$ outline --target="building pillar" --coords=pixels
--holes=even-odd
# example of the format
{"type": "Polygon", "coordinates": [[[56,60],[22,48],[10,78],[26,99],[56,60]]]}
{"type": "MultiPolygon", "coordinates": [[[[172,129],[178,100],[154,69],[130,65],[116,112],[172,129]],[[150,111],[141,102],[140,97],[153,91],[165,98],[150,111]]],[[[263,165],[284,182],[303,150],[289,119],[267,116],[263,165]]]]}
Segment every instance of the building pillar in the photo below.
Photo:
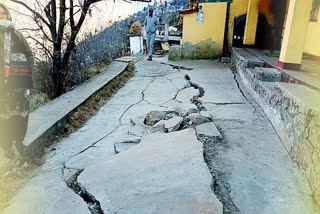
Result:
{"type": "Polygon", "coordinates": [[[278,66],[284,69],[299,70],[301,69],[301,63],[305,44],[305,40],[307,35],[307,31],[312,5],[312,0],[290,0],[283,39],[282,44],[278,66]]]}
{"type": "Polygon", "coordinates": [[[260,0],[249,0],[248,8],[247,13],[246,23],[244,37],[243,44],[246,46],[253,46],[255,43],[256,33],[258,20],[259,12],[259,8],[260,0]]]}

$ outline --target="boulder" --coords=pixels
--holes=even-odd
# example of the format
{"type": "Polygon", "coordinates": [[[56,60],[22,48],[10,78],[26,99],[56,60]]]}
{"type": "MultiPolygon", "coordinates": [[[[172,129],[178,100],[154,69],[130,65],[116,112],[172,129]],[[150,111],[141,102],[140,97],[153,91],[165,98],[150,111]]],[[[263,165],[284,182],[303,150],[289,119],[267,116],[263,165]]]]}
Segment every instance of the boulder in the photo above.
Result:
{"type": "Polygon", "coordinates": [[[187,118],[191,120],[189,121],[191,121],[193,125],[197,125],[210,122],[210,120],[208,118],[203,116],[199,113],[191,113],[193,114],[189,114],[187,118]]]}
{"type": "Polygon", "coordinates": [[[175,100],[172,100],[166,104],[168,111],[172,111],[177,112],[179,116],[184,117],[191,113],[197,113],[198,111],[197,106],[191,103],[179,103],[179,102],[175,100]]]}
{"type": "Polygon", "coordinates": [[[155,124],[161,120],[164,120],[167,113],[168,112],[162,111],[152,111],[148,113],[145,118],[144,123],[145,124],[151,126],[155,125],[155,124]]]}

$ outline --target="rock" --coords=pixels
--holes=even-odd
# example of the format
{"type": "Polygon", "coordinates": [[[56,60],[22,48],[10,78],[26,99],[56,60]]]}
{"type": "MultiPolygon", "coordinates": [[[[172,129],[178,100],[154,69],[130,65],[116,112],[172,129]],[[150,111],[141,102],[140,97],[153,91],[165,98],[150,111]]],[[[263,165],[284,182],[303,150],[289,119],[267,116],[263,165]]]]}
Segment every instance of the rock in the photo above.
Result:
{"type": "Polygon", "coordinates": [[[201,111],[200,114],[205,117],[211,120],[212,120],[212,116],[210,112],[208,111],[201,111]]]}
{"type": "Polygon", "coordinates": [[[190,100],[194,98],[192,97],[199,96],[200,94],[199,90],[192,87],[191,87],[189,88],[188,88],[181,90],[178,94],[176,98],[177,101],[184,103],[191,103],[191,101],[190,100]]]}
{"type": "Polygon", "coordinates": [[[166,130],[165,125],[166,121],[165,120],[161,120],[152,127],[152,131],[153,133],[156,132],[165,132],[166,130]]]}
{"type": "Polygon", "coordinates": [[[208,122],[210,123],[204,123],[196,126],[197,136],[200,137],[204,137],[216,139],[222,139],[222,135],[221,134],[218,130],[213,122],[208,122]]]}
{"type": "Polygon", "coordinates": [[[177,112],[179,116],[184,117],[191,113],[197,113],[198,111],[197,106],[191,103],[180,103],[177,101],[176,100],[172,100],[166,104],[167,108],[168,111],[172,111],[177,112]]]}
{"type": "Polygon", "coordinates": [[[199,103],[200,102],[199,97],[200,96],[194,96],[193,98],[192,96],[191,102],[195,104],[199,103]]]}
{"type": "Polygon", "coordinates": [[[161,120],[164,120],[167,113],[168,112],[162,111],[152,111],[148,113],[145,118],[144,123],[145,124],[151,126],[155,125],[155,124],[161,120]]]}
{"type": "Polygon", "coordinates": [[[171,132],[179,130],[181,124],[183,120],[183,118],[178,116],[176,116],[174,117],[169,120],[165,121],[165,128],[169,131],[167,132],[171,132]]]}
{"type": "Polygon", "coordinates": [[[210,122],[211,121],[207,118],[203,116],[199,113],[193,113],[187,116],[189,117],[186,118],[189,118],[193,125],[197,125],[210,122]]]}
{"type": "Polygon", "coordinates": [[[177,116],[178,116],[180,115],[176,112],[169,112],[171,113],[167,113],[165,117],[165,120],[169,120],[174,117],[177,116]]]}

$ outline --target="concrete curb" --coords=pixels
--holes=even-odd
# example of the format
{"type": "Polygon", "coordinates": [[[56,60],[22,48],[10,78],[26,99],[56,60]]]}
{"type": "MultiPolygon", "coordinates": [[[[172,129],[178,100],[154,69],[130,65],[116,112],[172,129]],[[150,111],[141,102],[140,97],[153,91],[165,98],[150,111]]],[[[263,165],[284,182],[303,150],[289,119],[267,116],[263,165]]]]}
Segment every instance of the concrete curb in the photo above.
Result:
{"type": "Polygon", "coordinates": [[[67,120],[71,115],[75,111],[93,96],[108,85],[111,81],[119,76],[127,70],[129,62],[121,61],[114,61],[107,67],[105,71],[95,76],[86,82],[77,87],[71,91],[48,103],[30,114],[27,133],[23,143],[27,147],[28,151],[33,157],[42,153],[44,149],[49,146],[52,142],[53,137],[57,134],[60,129],[63,128],[67,120]]]}

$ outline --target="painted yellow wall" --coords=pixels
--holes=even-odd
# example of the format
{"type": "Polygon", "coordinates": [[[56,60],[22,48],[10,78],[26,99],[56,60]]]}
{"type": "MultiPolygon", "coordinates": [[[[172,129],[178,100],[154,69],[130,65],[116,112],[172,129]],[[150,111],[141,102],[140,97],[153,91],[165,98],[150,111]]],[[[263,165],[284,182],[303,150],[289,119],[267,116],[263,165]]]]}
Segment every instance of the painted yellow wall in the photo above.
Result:
{"type": "Polygon", "coordinates": [[[260,0],[249,0],[248,10],[246,22],[244,38],[243,44],[248,45],[254,45],[255,43],[256,34],[258,19],[259,14],[259,10],[260,0]]]}
{"type": "Polygon", "coordinates": [[[234,21],[234,17],[242,15],[247,13],[248,5],[249,0],[233,0],[232,4],[231,2],[230,11],[229,25],[228,30],[228,42],[231,46],[233,34],[234,21]]]}
{"type": "Polygon", "coordinates": [[[307,36],[305,45],[304,52],[310,54],[320,57],[320,18],[318,15],[318,21],[316,22],[309,22],[307,33],[307,36]]]}
{"type": "Polygon", "coordinates": [[[280,61],[285,63],[289,63],[300,64],[302,57],[304,49],[306,38],[305,33],[308,28],[308,24],[306,24],[309,18],[312,5],[312,0],[291,0],[288,11],[286,24],[284,36],[281,49],[280,57],[280,61]]]}
{"type": "Polygon", "coordinates": [[[225,27],[226,13],[227,3],[223,2],[219,3],[202,3],[202,8],[204,15],[203,23],[197,23],[197,14],[196,12],[189,14],[183,15],[183,35],[182,39],[184,44],[186,42],[190,42],[194,45],[202,41],[209,40],[216,43],[216,46],[219,51],[222,51],[224,38],[225,27]]]}

